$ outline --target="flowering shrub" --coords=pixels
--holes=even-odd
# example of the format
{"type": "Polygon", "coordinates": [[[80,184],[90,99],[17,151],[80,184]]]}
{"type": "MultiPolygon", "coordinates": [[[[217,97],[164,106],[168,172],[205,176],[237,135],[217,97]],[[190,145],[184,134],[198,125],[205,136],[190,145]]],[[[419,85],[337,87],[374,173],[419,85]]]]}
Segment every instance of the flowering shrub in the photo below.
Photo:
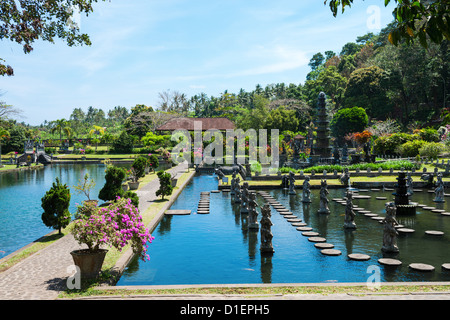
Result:
{"type": "Polygon", "coordinates": [[[148,243],[151,243],[154,238],[144,226],[139,210],[131,203],[131,199],[127,199],[118,197],[116,202],[107,207],[99,208],[97,213],[85,218],[76,221],[72,232],[76,240],[81,244],[85,243],[90,251],[95,251],[99,250],[101,245],[108,245],[121,251],[130,242],[134,253],[139,253],[141,259],[145,261],[151,259],[147,253],[148,243]]]}

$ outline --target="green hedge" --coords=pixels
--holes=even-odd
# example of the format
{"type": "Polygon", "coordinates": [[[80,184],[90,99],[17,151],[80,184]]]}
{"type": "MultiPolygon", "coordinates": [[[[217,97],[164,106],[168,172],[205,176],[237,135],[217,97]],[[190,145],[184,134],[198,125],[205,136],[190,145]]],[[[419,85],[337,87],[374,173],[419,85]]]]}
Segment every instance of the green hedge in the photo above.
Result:
{"type": "Polygon", "coordinates": [[[394,170],[400,170],[402,167],[406,170],[411,170],[413,167],[417,170],[421,168],[421,165],[405,160],[397,160],[393,161],[388,161],[380,163],[365,163],[349,165],[345,166],[337,165],[321,165],[310,167],[303,169],[295,169],[287,167],[283,167],[279,170],[283,173],[287,173],[292,170],[294,173],[298,173],[303,170],[304,173],[309,173],[313,170],[317,173],[322,173],[324,169],[329,173],[335,170],[339,172],[343,172],[344,168],[348,168],[350,170],[355,170],[358,168],[361,170],[366,170],[369,168],[373,171],[377,171],[379,167],[383,170],[390,170],[391,168],[394,170]]]}

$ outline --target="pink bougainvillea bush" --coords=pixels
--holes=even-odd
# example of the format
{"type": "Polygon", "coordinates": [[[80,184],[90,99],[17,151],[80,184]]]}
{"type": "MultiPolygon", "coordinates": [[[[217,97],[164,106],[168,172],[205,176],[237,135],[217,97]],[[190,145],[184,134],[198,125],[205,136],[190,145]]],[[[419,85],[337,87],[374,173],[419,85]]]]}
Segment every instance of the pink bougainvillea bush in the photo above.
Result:
{"type": "Polygon", "coordinates": [[[131,203],[131,199],[117,197],[117,201],[106,207],[99,208],[97,213],[92,214],[88,217],[83,217],[75,222],[72,232],[76,240],[81,244],[86,244],[89,250],[93,252],[99,250],[101,246],[107,246],[114,247],[120,251],[130,243],[134,253],[138,253],[143,261],[151,259],[147,253],[148,245],[154,239],[147,228],[143,224],[141,216],[138,209],[131,203]]]}

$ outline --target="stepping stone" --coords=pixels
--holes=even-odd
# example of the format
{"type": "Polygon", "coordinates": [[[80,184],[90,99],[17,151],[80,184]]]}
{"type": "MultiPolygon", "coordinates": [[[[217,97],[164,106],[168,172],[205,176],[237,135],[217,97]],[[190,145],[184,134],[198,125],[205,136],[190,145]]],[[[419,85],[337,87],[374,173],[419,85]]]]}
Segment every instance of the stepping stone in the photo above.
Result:
{"type": "Polygon", "coordinates": [[[433,209],[435,210],[430,210],[435,213],[441,213],[446,211],[442,209],[433,209]]]}
{"type": "Polygon", "coordinates": [[[450,216],[450,212],[442,212],[441,215],[446,216],[450,216]]]}
{"type": "MultiPolygon", "coordinates": [[[[298,217],[295,215],[284,215],[284,218],[289,219],[295,219],[298,217]]],[[[301,222],[300,220],[299,222],[301,222]]]]}
{"type": "Polygon", "coordinates": [[[414,229],[406,228],[400,228],[396,229],[398,232],[403,233],[414,233],[415,231],[414,229]]]}
{"type": "Polygon", "coordinates": [[[208,214],[211,212],[208,210],[199,210],[198,209],[197,214],[208,214]]]}
{"type": "Polygon", "coordinates": [[[413,263],[409,265],[409,269],[410,268],[414,270],[421,271],[434,271],[435,268],[431,265],[420,263],[413,263]]]}
{"type": "Polygon", "coordinates": [[[365,213],[364,216],[369,217],[376,217],[379,215],[372,213],[365,213]]]}
{"type": "Polygon", "coordinates": [[[387,266],[393,266],[391,267],[398,266],[399,266],[403,263],[399,260],[390,258],[381,258],[377,261],[381,264],[387,266]]]}
{"type": "Polygon", "coordinates": [[[289,209],[283,208],[284,209],[276,208],[276,211],[281,212],[279,213],[284,212],[290,212],[289,209]]]}
{"type": "Polygon", "coordinates": [[[440,231],[430,230],[428,230],[424,232],[426,233],[424,234],[436,236],[440,236],[444,235],[444,232],[440,231]]]}
{"type": "Polygon", "coordinates": [[[303,227],[307,226],[307,224],[302,222],[296,222],[292,223],[292,226],[299,227],[303,227]]]}
{"type": "Polygon", "coordinates": [[[393,227],[396,229],[401,228],[405,228],[405,226],[400,224],[397,225],[393,227]]]}
{"type": "Polygon", "coordinates": [[[443,270],[450,270],[450,263],[443,263],[445,264],[441,264],[443,265],[441,266],[443,270]]]}
{"type": "Polygon", "coordinates": [[[291,219],[287,219],[288,222],[293,223],[302,222],[302,220],[298,218],[293,218],[291,219]]]}
{"type": "Polygon", "coordinates": [[[325,255],[332,256],[337,256],[341,255],[341,251],[340,250],[332,249],[325,249],[321,250],[321,253],[325,255]]]}
{"type": "Polygon", "coordinates": [[[310,237],[309,236],[308,241],[313,242],[319,243],[322,242],[326,242],[326,239],[322,237],[312,236],[314,237],[310,237]]]}
{"type": "Polygon", "coordinates": [[[373,220],[380,221],[384,220],[384,217],[375,216],[370,218],[373,220]]]}
{"type": "Polygon", "coordinates": [[[387,197],[376,197],[377,200],[387,200],[387,197]]]}
{"type": "Polygon", "coordinates": [[[312,237],[319,236],[319,233],[310,231],[306,231],[308,232],[302,232],[302,235],[308,237],[312,237]]]}
{"type": "Polygon", "coordinates": [[[354,195],[353,198],[356,199],[370,199],[371,197],[372,196],[364,195],[354,195]]]}
{"type": "Polygon", "coordinates": [[[348,254],[348,258],[352,260],[361,261],[365,261],[370,259],[370,256],[365,254],[361,254],[356,253],[352,254],[348,254]]]}
{"type": "Polygon", "coordinates": [[[319,249],[330,249],[334,248],[334,245],[330,243],[316,243],[314,246],[319,249]]]}
{"type": "Polygon", "coordinates": [[[282,211],[278,213],[281,213],[279,214],[285,216],[290,215],[294,214],[293,213],[289,211],[282,211]]]}
{"type": "Polygon", "coordinates": [[[370,190],[366,189],[359,189],[359,192],[367,192],[370,190]]]}
{"type": "Polygon", "coordinates": [[[353,208],[353,210],[358,212],[365,211],[365,208],[355,207],[357,208],[353,208]]]}
{"type": "Polygon", "coordinates": [[[296,228],[296,230],[301,231],[309,231],[314,230],[310,227],[306,227],[306,226],[304,227],[300,227],[296,228]]]}
{"type": "Polygon", "coordinates": [[[222,189],[222,192],[229,192],[232,190],[228,189],[222,189]]]}
{"type": "Polygon", "coordinates": [[[218,193],[221,191],[219,190],[212,190],[209,192],[214,193],[218,193]]]}
{"type": "Polygon", "coordinates": [[[437,208],[433,207],[428,207],[426,206],[422,208],[425,210],[433,210],[437,208]]]}
{"type": "Polygon", "coordinates": [[[413,192],[421,192],[424,190],[420,189],[413,189],[413,192]]]}
{"type": "Polygon", "coordinates": [[[336,201],[340,201],[343,199],[341,198],[334,198],[331,200],[336,201]]]}
{"type": "Polygon", "coordinates": [[[191,210],[166,210],[165,213],[167,215],[189,215],[191,214],[191,210]]]}
{"type": "Polygon", "coordinates": [[[376,188],[372,188],[369,190],[374,191],[380,191],[380,189],[376,188]]]}

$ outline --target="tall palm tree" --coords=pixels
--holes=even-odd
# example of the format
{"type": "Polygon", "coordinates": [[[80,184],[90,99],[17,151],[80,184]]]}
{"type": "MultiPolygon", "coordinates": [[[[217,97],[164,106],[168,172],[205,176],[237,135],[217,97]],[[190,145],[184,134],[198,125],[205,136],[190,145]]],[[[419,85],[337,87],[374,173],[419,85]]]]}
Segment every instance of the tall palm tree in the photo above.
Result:
{"type": "Polygon", "coordinates": [[[96,136],[95,139],[96,146],[95,151],[97,151],[98,142],[100,142],[99,136],[101,137],[105,132],[105,128],[95,125],[93,125],[93,128],[89,131],[89,135],[94,135],[96,136]]]}
{"type": "Polygon", "coordinates": [[[53,133],[57,132],[59,133],[61,146],[63,145],[62,142],[62,135],[63,131],[67,136],[70,136],[72,132],[72,130],[69,125],[69,121],[68,121],[65,119],[60,119],[53,121],[53,125],[51,131],[53,133]]]}

